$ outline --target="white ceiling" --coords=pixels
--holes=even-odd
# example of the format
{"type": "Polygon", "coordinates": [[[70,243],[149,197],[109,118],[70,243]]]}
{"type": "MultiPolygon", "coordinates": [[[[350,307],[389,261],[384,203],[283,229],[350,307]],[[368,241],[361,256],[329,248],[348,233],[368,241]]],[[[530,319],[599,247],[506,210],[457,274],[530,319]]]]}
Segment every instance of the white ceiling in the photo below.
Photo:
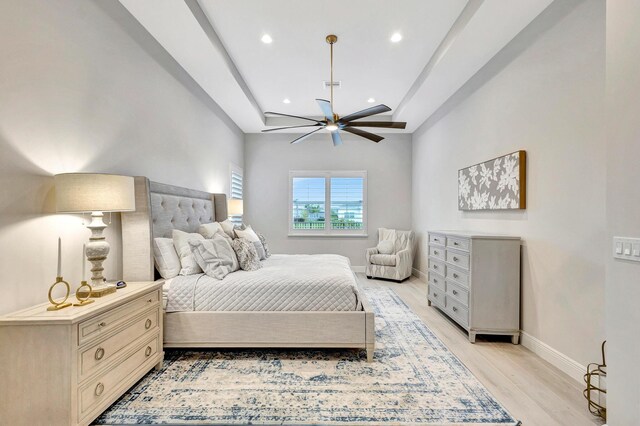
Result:
{"type": "Polygon", "coordinates": [[[329,98],[329,91],[322,88],[322,80],[329,80],[329,47],[324,36],[333,33],[340,38],[334,49],[334,80],[342,81],[342,88],[334,90],[335,111],[342,116],[372,106],[366,101],[370,96],[394,109],[393,119],[408,122],[407,131],[412,132],[431,115],[502,48],[550,4],[552,0],[352,0],[327,0],[320,2],[305,0],[136,0],[119,0],[132,14],[246,133],[258,132],[268,125],[282,125],[282,119],[264,118],[263,111],[274,111],[297,115],[321,116],[314,98],[329,98]],[[398,44],[389,40],[394,32],[400,32],[404,38],[398,44]],[[272,44],[263,44],[260,39],[266,33],[273,38],[272,44]],[[291,104],[283,104],[283,98],[291,99],[291,104]]]}

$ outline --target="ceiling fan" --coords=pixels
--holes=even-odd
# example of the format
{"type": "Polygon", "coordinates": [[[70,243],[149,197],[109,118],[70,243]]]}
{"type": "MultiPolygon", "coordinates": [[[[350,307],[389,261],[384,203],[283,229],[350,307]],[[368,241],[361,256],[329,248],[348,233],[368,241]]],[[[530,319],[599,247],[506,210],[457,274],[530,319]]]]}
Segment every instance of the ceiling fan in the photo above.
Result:
{"type": "Polygon", "coordinates": [[[330,61],[331,73],[330,80],[331,100],[320,99],[316,99],[325,119],[319,120],[312,118],[268,111],[263,114],[268,115],[272,115],[296,118],[313,122],[313,124],[291,126],[262,130],[262,132],[268,132],[287,129],[298,128],[317,128],[297,138],[291,142],[292,144],[300,142],[319,131],[325,129],[330,131],[334,146],[342,145],[342,139],[340,135],[340,131],[345,131],[367,139],[377,143],[385,138],[361,129],[361,127],[394,128],[401,129],[405,129],[407,122],[373,121],[355,121],[363,118],[382,113],[391,111],[391,108],[383,104],[375,106],[341,117],[334,113],[333,104],[333,46],[338,40],[337,35],[327,35],[326,40],[330,45],[330,61]]]}

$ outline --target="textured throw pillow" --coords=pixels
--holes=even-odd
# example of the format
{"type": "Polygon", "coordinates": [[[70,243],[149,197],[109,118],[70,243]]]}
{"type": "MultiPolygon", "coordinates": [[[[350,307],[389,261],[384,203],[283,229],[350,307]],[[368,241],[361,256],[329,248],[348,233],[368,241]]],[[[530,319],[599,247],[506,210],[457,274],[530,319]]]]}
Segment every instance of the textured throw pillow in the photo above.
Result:
{"type": "Polygon", "coordinates": [[[256,233],[259,239],[262,244],[265,254],[265,258],[267,258],[271,255],[265,238],[262,233],[256,233]]]}
{"type": "Polygon", "coordinates": [[[228,238],[228,236],[219,222],[215,222],[204,224],[199,226],[198,231],[199,234],[203,235],[203,237],[209,239],[213,238],[215,234],[220,234],[228,238]]]}
{"type": "Polygon", "coordinates": [[[190,275],[200,273],[202,273],[202,270],[196,261],[191,251],[189,244],[189,240],[204,240],[203,236],[197,233],[188,233],[177,230],[172,230],[173,243],[180,259],[181,266],[180,275],[190,275]]]}
{"type": "Polygon", "coordinates": [[[260,239],[250,225],[246,226],[244,230],[240,229],[241,228],[236,228],[235,231],[237,238],[243,238],[247,239],[252,242],[260,242],[260,239]]]}
{"type": "Polygon", "coordinates": [[[154,238],[153,244],[154,258],[156,267],[161,276],[166,279],[171,279],[180,274],[181,266],[180,259],[171,238],[154,238]]]}
{"type": "Polygon", "coordinates": [[[224,232],[231,238],[236,238],[236,236],[234,230],[235,225],[228,219],[222,222],[219,222],[224,232]]]}
{"type": "Polygon", "coordinates": [[[262,268],[254,243],[244,238],[237,238],[232,241],[231,244],[236,254],[241,269],[248,271],[252,271],[262,268]]]}
{"type": "Polygon", "coordinates": [[[254,241],[251,243],[253,243],[257,253],[259,260],[265,260],[266,258],[266,253],[262,244],[260,241],[254,241]]]}
{"type": "Polygon", "coordinates": [[[212,239],[196,240],[190,240],[189,245],[195,259],[206,275],[220,280],[230,273],[239,269],[238,260],[228,238],[216,233],[212,239]]]}
{"type": "Polygon", "coordinates": [[[381,240],[377,246],[378,252],[381,254],[394,254],[394,245],[393,241],[387,240],[383,240],[382,242],[381,240]]]}

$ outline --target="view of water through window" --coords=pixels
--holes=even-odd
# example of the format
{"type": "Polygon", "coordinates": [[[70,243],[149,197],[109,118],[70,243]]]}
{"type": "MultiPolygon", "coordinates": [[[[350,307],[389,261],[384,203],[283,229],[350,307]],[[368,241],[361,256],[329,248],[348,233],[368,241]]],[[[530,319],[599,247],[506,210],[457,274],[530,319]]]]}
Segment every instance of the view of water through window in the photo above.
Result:
{"type": "MultiPolygon", "coordinates": [[[[326,179],[322,177],[294,177],[292,181],[292,200],[293,229],[300,230],[325,230],[327,217],[326,212],[326,179]]],[[[330,190],[329,197],[330,213],[329,217],[331,229],[338,230],[363,230],[363,201],[364,179],[360,177],[350,178],[334,177],[329,179],[330,190]]]]}

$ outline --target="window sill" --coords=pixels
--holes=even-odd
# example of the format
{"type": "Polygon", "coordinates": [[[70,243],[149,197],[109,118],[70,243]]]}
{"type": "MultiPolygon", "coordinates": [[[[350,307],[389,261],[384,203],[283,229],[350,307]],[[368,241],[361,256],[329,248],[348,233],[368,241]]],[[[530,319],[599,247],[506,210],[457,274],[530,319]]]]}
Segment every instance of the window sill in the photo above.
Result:
{"type": "Polygon", "coordinates": [[[287,237],[319,238],[368,238],[368,234],[338,234],[310,233],[289,233],[287,237]]]}

